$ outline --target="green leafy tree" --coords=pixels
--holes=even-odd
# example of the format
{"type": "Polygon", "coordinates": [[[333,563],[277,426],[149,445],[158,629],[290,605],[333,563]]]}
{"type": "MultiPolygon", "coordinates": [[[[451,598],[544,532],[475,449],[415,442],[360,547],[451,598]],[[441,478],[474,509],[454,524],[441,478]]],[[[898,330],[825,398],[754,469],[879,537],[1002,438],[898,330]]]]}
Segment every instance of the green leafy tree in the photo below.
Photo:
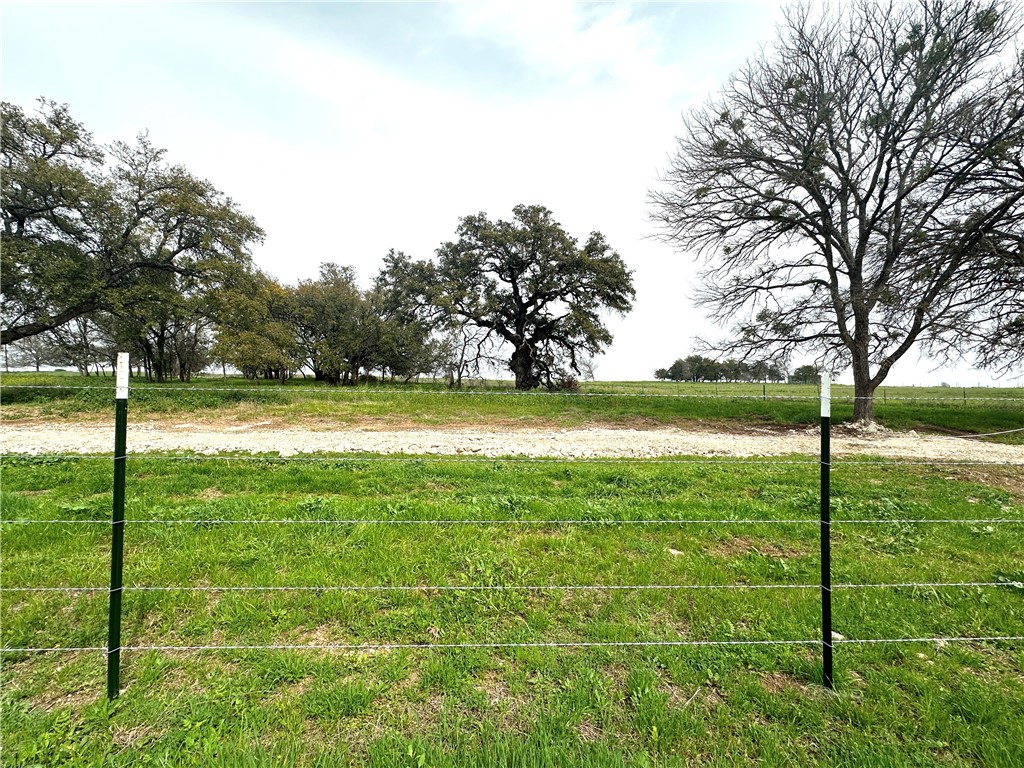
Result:
{"type": "Polygon", "coordinates": [[[447,313],[443,307],[431,302],[430,297],[436,278],[435,266],[429,261],[416,261],[400,251],[391,250],[384,258],[384,265],[374,280],[374,296],[381,315],[390,323],[398,322],[406,333],[422,334],[424,347],[418,366],[423,372],[442,372],[452,388],[461,388],[465,377],[481,375],[483,365],[494,361],[494,334],[490,329],[477,327],[464,318],[447,313]]]}
{"type": "Polygon", "coordinates": [[[215,319],[215,340],[211,352],[212,357],[223,364],[235,367],[250,379],[262,378],[275,379],[283,383],[301,364],[303,356],[296,334],[292,315],[293,307],[289,291],[267,275],[257,272],[247,274],[210,295],[210,306],[215,319]]]}
{"type": "Polygon", "coordinates": [[[1009,4],[979,0],[905,3],[856,0],[840,9],[800,4],[788,10],[774,47],[756,56],[733,75],[717,98],[690,113],[662,189],[651,195],[666,240],[706,258],[700,301],[720,323],[734,324],[733,336],[716,350],[742,358],[768,353],[814,352],[830,370],[852,366],[857,421],[873,420],[873,394],[894,365],[917,344],[931,354],[957,356],[1018,318],[1024,275],[1019,262],[1024,236],[1024,58],[1004,56],[1022,30],[1020,10],[1009,4]]]}
{"type": "Polygon", "coordinates": [[[373,327],[374,315],[367,309],[365,300],[355,282],[355,274],[352,268],[331,263],[323,263],[317,280],[300,281],[297,287],[291,290],[292,316],[300,346],[307,366],[312,370],[316,379],[332,385],[355,383],[359,368],[373,359],[373,337],[378,330],[373,327]]]}
{"type": "Polygon", "coordinates": [[[721,380],[723,377],[722,365],[713,359],[698,355],[690,355],[682,361],[685,370],[688,374],[687,379],[696,382],[712,382],[721,380]]]}
{"type": "Polygon", "coordinates": [[[392,379],[397,377],[407,382],[422,374],[433,372],[439,366],[444,348],[441,339],[435,338],[429,323],[421,319],[414,310],[403,303],[394,301],[382,285],[364,295],[373,314],[373,321],[377,326],[376,348],[373,352],[372,366],[381,370],[382,375],[390,375],[392,379]]]}
{"type": "Polygon", "coordinates": [[[121,312],[140,303],[152,303],[161,294],[152,290],[160,274],[172,274],[201,280],[214,279],[222,270],[249,263],[248,247],[264,235],[256,223],[213,185],[164,160],[165,151],[156,147],[142,134],[134,145],[115,141],[104,154],[83,125],[72,118],[67,107],[42,99],[37,116],[27,115],[17,105],[2,103],[2,186],[3,242],[0,285],[3,301],[2,344],[61,327],[72,320],[98,311],[121,312]]]}
{"type": "Polygon", "coordinates": [[[408,262],[403,268],[410,285],[410,295],[441,318],[482,330],[484,338],[502,344],[512,351],[507,363],[514,376],[516,388],[527,390],[542,385],[552,388],[582,371],[585,359],[600,352],[613,339],[601,316],[606,311],[629,312],[635,294],[629,270],[599,232],[593,231],[582,246],[559,225],[544,206],[515,206],[512,221],[491,221],[484,213],[463,217],[457,229],[457,240],[439,246],[436,262],[408,262]]]}
{"type": "Polygon", "coordinates": [[[667,378],[673,381],[685,381],[690,379],[691,375],[691,371],[689,363],[683,359],[676,359],[667,370],[667,378]]]}
{"type": "Polygon", "coordinates": [[[821,375],[818,367],[812,364],[796,367],[790,377],[790,383],[803,384],[818,384],[821,380],[821,375]]]}

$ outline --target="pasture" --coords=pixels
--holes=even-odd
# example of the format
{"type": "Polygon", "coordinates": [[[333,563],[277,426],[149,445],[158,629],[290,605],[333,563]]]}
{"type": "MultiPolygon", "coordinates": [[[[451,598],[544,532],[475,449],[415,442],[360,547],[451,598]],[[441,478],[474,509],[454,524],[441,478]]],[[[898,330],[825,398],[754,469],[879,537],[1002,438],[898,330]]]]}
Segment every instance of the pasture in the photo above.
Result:
{"type": "MultiPolygon", "coordinates": [[[[344,524],[128,524],[124,583],[130,586],[315,586],[320,591],[131,591],[125,596],[125,646],[428,644],[816,639],[817,590],[437,590],[438,586],[814,585],[817,571],[815,466],[764,461],[721,467],[688,464],[354,460],[255,461],[153,456],[129,459],[129,520],[344,519],[344,524]],[[455,519],[596,520],[597,524],[402,524],[398,521],[455,519]],[[691,519],[758,519],[762,524],[635,524],[684,517],[691,519]],[[330,586],[420,586],[416,590],[335,592],[330,586]]],[[[836,695],[822,690],[817,646],[375,649],[355,650],[125,651],[123,694],[113,706],[104,700],[102,651],[5,656],[3,666],[4,762],[8,765],[493,765],[882,764],[1019,765],[1024,754],[1024,651],[1018,643],[838,645],[836,695]]],[[[1021,581],[1022,529],[1015,525],[887,523],[908,518],[1024,518],[1019,469],[900,467],[881,463],[834,468],[834,579],[837,584],[1021,581]],[[843,519],[878,519],[879,524],[842,524],[843,519]]],[[[1024,588],[1007,586],[835,590],[835,629],[848,638],[1020,635],[1024,618],[1024,588]]],[[[7,525],[3,537],[4,585],[104,586],[109,567],[109,525],[7,525]]],[[[4,460],[4,519],[104,519],[110,507],[110,462],[36,457],[4,460]]],[[[3,646],[103,646],[107,592],[92,593],[3,592],[3,646]]]]}
{"type": "MultiPolygon", "coordinates": [[[[112,470],[109,457],[6,455],[2,461],[2,577],[0,639],[4,648],[93,649],[5,653],[0,661],[2,762],[11,766],[462,766],[903,765],[1014,766],[1024,764],[1024,641],[960,641],[953,638],[1024,636],[1024,476],[1022,467],[840,458],[832,464],[832,558],[837,691],[828,693],[821,680],[817,457],[542,460],[326,454],[297,457],[147,453],[128,458],[122,693],[113,704],[104,697],[112,470]],[[22,592],[21,587],[82,588],[22,592]],[[860,642],[922,638],[927,642],[860,642]]],[[[663,397],[678,385],[589,385],[609,397],[318,390],[298,383],[231,393],[216,379],[187,390],[141,385],[131,395],[132,418],[251,419],[261,414],[285,420],[436,425],[810,425],[817,421],[817,401],[663,397]]],[[[1024,392],[967,391],[968,402],[903,400],[891,389],[890,418],[947,435],[1020,427],[1024,392]]],[[[110,420],[111,390],[40,390],[3,388],[3,420],[110,420]]],[[[5,377],[4,384],[83,380],[52,375],[5,377]]],[[[734,385],[733,395],[758,395],[761,385],[734,385]]],[[[681,385],[676,395],[711,393],[697,385],[681,385]]],[[[769,385],[768,394],[813,392],[769,385]]]]}
{"type": "MultiPolygon", "coordinates": [[[[508,428],[539,428],[700,426],[705,428],[804,427],[819,423],[816,385],[646,382],[585,382],[578,394],[509,391],[507,382],[475,383],[458,392],[433,381],[410,385],[380,383],[333,388],[297,377],[282,385],[272,382],[206,376],[186,385],[176,382],[156,384],[132,380],[131,413],[149,419],[209,418],[220,421],[265,420],[298,425],[321,419],[339,427],[382,428],[475,426],[508,428]]],[[[878,422],[888,428],[950,434],[990,433],[1024,425],[1024,388],[883,387],[878,390],[875,407],[878,422]]],[[[113,378],[56,373],[16,373],[3,376],[2,420],[36,419],[90,421],[111,419],[113,378]]],[[[853,414],[852,387],[833,384],[833,424],[849,421],[853,414]]],[[[1024,432],[997,437],[1002,442],[1024,445],[1024,432]]]]}

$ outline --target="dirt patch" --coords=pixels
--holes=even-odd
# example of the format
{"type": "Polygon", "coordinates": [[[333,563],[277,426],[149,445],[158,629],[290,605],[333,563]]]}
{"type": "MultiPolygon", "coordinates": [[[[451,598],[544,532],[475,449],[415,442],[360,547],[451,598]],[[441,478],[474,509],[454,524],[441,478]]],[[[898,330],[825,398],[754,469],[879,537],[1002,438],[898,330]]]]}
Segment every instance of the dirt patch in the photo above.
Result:
{"type": "Polygon", "coordinates": [[[198,498],[208,501],[221,498],[226,495],[218,489],[210,487],[205,489],[198,494],[198,498]]]}
{"type": "Polygon", "coordinates": [[[660,687],[662,692],[666,694],[668,705],[674,708],[684,706],[690,702],[695,694],[693,693],[688,694],[679,686],[669,679],[665,678],[660,687]]]}
{"type": "Polygon", "coordinates": [[[718,686],[714,684],[710,684],[705,688],[701,698],[705,708],[710,711],[725,702],[725,695],[718,686]]]}
{"type": "Polygon", "coordinates": [[[422,696],[406,695],[389,699],[380,699],[375,701],[368,720],[368,728],[362,730],[356,741],[361,745],[372,739],[393,732],[396,728],[409,737],[430,729],[431,725],[437,723],[445,707],[445,697],[443,693],[432,691],[422,696]]]}
{"type": "Polygon", "coordinates": [[[803,691],[807,689],[807,684],[793,676],[783,672],[775,672],[762,677],[760,681],[765,690],[772,693],[781,693],[787,691],[803,691]]]}
{"type": "Polygon", "coordinates": [[[371,646],[362,647],[350,637],[342,625],[334,624],[322,624],[297,633],[287,644],[299,646],[311,646],[310,651],[314,651],[319,654],[343,656],[350,656],[357,659],[372,655],[390,653],[392,649],[371,646]],[[360,646],[351,648],[329,647],[347,645],[360,646]]]}
{"type": "Polygon", "coordinates": [[[36,696],[28,698],[32,707],[48,713],[59,708],[67,708],[78,712],[84,707],[97,701],[100,696],[99,688],[83,688],[72,692],[58,692],[55,696],[53,690],[47,690],[36,696]]]}
{"type": "Polygon", "coordinates": [[[985,470],[979,470],[971,468],[959,469],[955,475],[951,475],[950,479],[972,482],[1009,492],[1017,502],[1024,502],[1024,469],[1018,468],[1007,468],[1001,471],[985,470]],[[1017,469],[1016,473],[1012,469],[1017,469]]]}
{"type": "Polygon", "coordinates": [[[583,718],[577,727],[577,731],[582,742],[592,743],[597,741],[601,738],[602,732],[592,721],[587,718],[583,718]]]}
{"type": "Polygon", "coordinates": [[[309,689],[313,682],[313,676],[306,676],[294,682],[283,682],[267,695],[262,698],[262,702],[269,704],[280,703],[297,700],[301,696],[309,689]]]}
{"type": "Polygon", "coordinates": [[[704,550],[709,554],[722,557],[735,557],[750,554],[757,554],[769,557],[787,559],[802,556],[809,552],[806,548],[793,545],[786,545],[764,539],[736,536],[729,540],[717,542],[704,550]]]}
{"type": "Polygon", "coordinates": [[[136,748],[145,743],[154,740],[165,733],[167,729],[157,729],[150,726],[138,725],[132,727],[116,724],[111,728],[112,740],[115,745],[123,749],[136,748]]]}
{"type": "Polygon", "coordinates": [[[496,722],[497,727],[504,732],[519,733],[524,732],[527,724],[521,713],[529,710],[526,699],[512,693],[501,673],[497,670],[486,670],[475,688],[487,697],[489,708],[493,711],[488,715],[493,718],[497,715],[496,722]]]}
{"type": "Polygon", "coordinates": [[[340,625],[322,624],[299,632],[289,644],[304,646],[321,646],[350,644],[349,639],[340,625]]]}
{"type": "Polygon", "coordinates": [[[622,664],[615,664],[605,667],[604,673],[610,680],[609,691],[618,693],[621,698],[625,699],[628,695],[627,678],[628,680],[628,671],[622,664]]]}
{"type": "Polygon", "coordinates": [[[491,706],[495,706],[509,699],[509,689],[503,678],[495,670],[489,670],[484,673],[476,687],[478,691],[482,692],[486,695],[491,706]]]}

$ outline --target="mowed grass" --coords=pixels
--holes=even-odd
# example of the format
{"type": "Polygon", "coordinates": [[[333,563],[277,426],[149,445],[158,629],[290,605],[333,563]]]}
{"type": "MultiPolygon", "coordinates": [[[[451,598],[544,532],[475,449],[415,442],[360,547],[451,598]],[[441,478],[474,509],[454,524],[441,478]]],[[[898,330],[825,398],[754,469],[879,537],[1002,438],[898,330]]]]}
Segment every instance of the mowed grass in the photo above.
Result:
{"type": "MultiPolygon", "coordinates": [[[[746,426],[793,428],[817,424],[819,416],[816,385],[714,384],[654,382],[587,382],[579,394],[535,392],[517,394],[507,383],[493,382],[454,392],[435,382],[408,385],[380,384],[330,388],[299,378],[284,384],[247,381],[239,377],[203,377],[190,384],[134,382],[130,399],[132,414],[201,424],[204,417],[252,422],[263,420],[298,424],[323,421],[338,426],[396,427],[467,426],[486,428],[548,427],[569,428],[589,426],[738,428],[746,426]]],[[[1024,388],[882,387],[876,395],[875,410],[878,421],[885,427],[951,434],[985,434],[1020,428],[1024,423],[1024,388]]],[[[0,416],[5,420],[24,419],[104,418],[112,411],[112,378],[57,373],[17,373],[3,375],[0,416]]],[[[835,385],[833,389],[833,419],[837,424],[853,419],[852,387],[835,385]]],[[[1024,444],[1024,432],[994,438],[1002,442],[1024,444]]]]}
{"type": "MultiPolygon", "coordinates": [[[[815,584],[819,575],[817,465],[764,461],[700,463],[483,461],[321,457],[303,460],[149,456],[129,458],[127,516],[133,520],[350,520],[333,524],[130,523],[126,530],[125,583],[130,586],[419,586],[408,591],[126,592],[124,607],[124,645],[347,645],[818,639],[820,628],[818,590],[534,590],[444,591],[427,586],[815,584]],[[415,520],[494,520],[502,523],[419,523],[415,520]],[[674,519],[766,522],[639,523],[674,519]]],[[[3,655],[2,730],[4,765],[638,766],[643,765],[1018,766],[1024,764],[1024,642],[838,645],[836,695],[823,690],[818,646],[512,648],[196,651],[125,651],[121,699],[106,703],[102,652],[3,655]]],[[[879,463],[836,465],[833,471],[833,571],[836,584],[1024,581],[1024,525],[1004,523],[912,524],[905,518],[1024,519],[1024,474],[1019,467],[910,467],[879,463]]],[[[1024,635],[1024,589],[1007,587],[836,589],[835,629],[848,639],[1024,635]]],[[[106,520],[110,514],[112,473],[109,460],[6,457],[2,463],[4,520],[106,520]]],[[[8,524],[3,527],[3,586],[104,586],[109,575],[109,525],[8,524]]],[[[0,614],[4,647],[103,646],[106,640],[106,593],[3,592],[0,614]]]]}

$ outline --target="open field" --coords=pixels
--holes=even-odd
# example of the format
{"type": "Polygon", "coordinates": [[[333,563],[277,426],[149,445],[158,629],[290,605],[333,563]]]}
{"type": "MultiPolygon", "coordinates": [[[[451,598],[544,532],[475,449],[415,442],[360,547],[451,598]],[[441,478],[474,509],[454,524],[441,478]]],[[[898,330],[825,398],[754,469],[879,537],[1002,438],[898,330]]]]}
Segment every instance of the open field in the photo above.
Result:
{"type": "MultiPolygon", "coordinates": [[[[204,414],[219,421],[267,421],[296,427],[325,421],[338,428],[407,429],[411,428],[494,427],[504,430],[553,428],[608,427],[656,428],[668,426],[732,429],[737,425],[798,428],[818,423],[817,391],[815,386],[792,385],[599,382],[583,384],[582,396],[540,393],[511,394],[503,387],[472,387],[458,393],[437,385],[329,388],[299,379],[284,384],[205,377],[190,385],[136,383],[131,396],[131,410],[134,415],[170,422],[201,419],[204,414]]],[[[953,434],[990,433],[1024,426],[1024,388],[936,388],[884,387],[879,392],[875,407],[879,423],[891,429],[953,434]]],[[[5,422],[73,420],[83,422],[111,419],[112,379],[71,375],[18,373],[4,375],[0,416],[5,422]],[[21,389],[29,385],[83,387],[88,389],[21,389]]],[[[833,386],[833,419],[838,424],[852,418],[852,387],[833,386]]],[[[995,438],[1008,443],[1024,444],[1024,432],[995,438]]]]}
{"type": "MultiPolygon", "coordinates": [[[[127,517],[140,520],[350,520],[332,524],[129,523],[124,582],[130,586],[403,586],[423,589],[384,591],[128,591],[125,598],[125,645],[339,645],[817,639],[819,629],[817,578],[817,466],[762,460],[718,466],[679,463],[462,461],[424,458],[280,461],[221,457],[170,458],[156,454],[129,459],[127,517]],[[717,585],[786,585],[789,589],[443,590],[426,587],[717,585]],[[460,525],[401,520],[509,520],[460,525]],[[735,521],[727,523],[638,523],[666,519],[735,521]],[[587,520],[593,524],[510,522],[587,520]]],[[[2,675],[4,765],[376,765],[380,766],[913,765],[1019,766],[1024,763],[1024,643],[839,644],[836,696],[823,691],[818,646],[496,648],[125,652],[123,697],[112,707],[104,701],[102,652],[4,655],[2,675]]],[[[905,519],[1024,519],[1024,474],[1020,467],[907,467],[882,461],[833,468],[833,571],[836,584],[960,582],[1011,583],[1023,580],[1024,525],[1006,523],[912,524],[905,519]]],[[[835,589],[835,629],[848,639],[1024,635],[1024,589],[1012,586],[835,589]]],[[[39,456],[3,460],[3,519],[106,520],[112,502],[110,461],[39,456]]],[[[3,528],[3,586],[104,586],[109,572],[109,525],[9,525],[3,528]]],[[[107,595],[99,593],[2,592],[2,640],[5,647],[104,646],[107,595]]]]}

